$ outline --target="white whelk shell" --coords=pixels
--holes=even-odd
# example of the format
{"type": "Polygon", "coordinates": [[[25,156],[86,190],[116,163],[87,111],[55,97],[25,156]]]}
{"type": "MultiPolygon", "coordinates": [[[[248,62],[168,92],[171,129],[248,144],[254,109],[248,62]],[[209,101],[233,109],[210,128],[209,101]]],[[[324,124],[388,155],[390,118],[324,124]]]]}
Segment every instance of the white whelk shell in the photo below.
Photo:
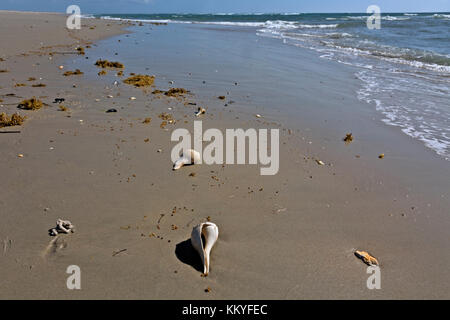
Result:
{"type": "Polygon", "coordinates": [[[181,168],[182,166],[190,164],[195,164],[200,162],[201,158],[200,153],[192,149],[188,149],[184,151],[181,157],[174,163],[173,170],[177,170],[181,168]]]}
{"type": "Polygon", "coordinates": [[[197,112],[195,114],[196,117],[200,117],[199,116],[206,113],[206,110],[204,108],[200,107],[199,107],[197,112]]]}
{"type": "Polygon", "coordinates": [[[193,228],[191,235],[191,243],[193,247],[199,254],[203,264],[204,270],[204,275],[207,276],[209,272],[210,262],[210,254],[211,250],[218,238],[219,233],[217,225],[211,222],[206,222],[198,225],[193,228]]]}

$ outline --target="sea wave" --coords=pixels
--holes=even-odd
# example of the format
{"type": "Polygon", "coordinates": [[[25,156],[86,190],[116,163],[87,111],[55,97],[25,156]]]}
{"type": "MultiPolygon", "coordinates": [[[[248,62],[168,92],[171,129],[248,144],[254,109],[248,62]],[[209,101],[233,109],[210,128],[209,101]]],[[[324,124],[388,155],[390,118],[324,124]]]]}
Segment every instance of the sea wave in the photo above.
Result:
{"type": "Polygon", "coordinates": [[[446,19],[446,20],[450,19],[450,14],[433,14],[431,17],[438,19],[446,19]]]}

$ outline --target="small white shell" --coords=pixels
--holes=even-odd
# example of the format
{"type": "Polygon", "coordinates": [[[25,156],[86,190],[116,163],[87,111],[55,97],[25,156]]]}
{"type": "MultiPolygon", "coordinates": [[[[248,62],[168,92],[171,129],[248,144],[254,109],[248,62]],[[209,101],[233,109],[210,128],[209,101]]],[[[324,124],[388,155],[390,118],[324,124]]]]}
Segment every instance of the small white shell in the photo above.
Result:
{"type": "Polygon", "coordinates": [[[196,117],[200,117],[199,116],[206,113],[206,110],[204,108],[200,107],[199,107],[197,112],[195,114],[196,117]]]}
{"type": "Polygon", "coordinates": [[[219,233],[217,225],[211,222],[206,222],[198,225],[193,228],[191,235],[191,243],[193,247],[199,254],[203,264],[204,270],[204,275],[208,275],[209,271],[210,263],[210,254],[211,250],[218,238],[219,233]]]}
{"type": "Polygon", "coordinates": [[[195,164],[200,162],[201,158],[200,153],[192,149],[189,149],[184,151],[182,156],[174,163],[173,170],[177,170],[181,168],[183,166],[187,164],[195,164]]]}

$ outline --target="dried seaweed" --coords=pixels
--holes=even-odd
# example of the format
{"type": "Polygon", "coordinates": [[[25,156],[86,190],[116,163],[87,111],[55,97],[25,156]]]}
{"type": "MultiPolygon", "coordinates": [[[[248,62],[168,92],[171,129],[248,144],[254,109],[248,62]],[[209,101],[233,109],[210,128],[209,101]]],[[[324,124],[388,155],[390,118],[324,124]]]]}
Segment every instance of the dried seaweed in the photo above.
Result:
{"type": "Polygon", "coordinates": [[[144,75],[135,75],[123,80],[123,82],[128,84],[133,85],[136,87],[142,87],[149,86],[153,85],[155,77],[154,76],[144,75]]]}
{"type": "Polygon", "coordinates": [[[121,69],[125,67],[124,66],[122,63],[118,62],[113,62],[106,60],[102,60],[100,59],[96,61],[95,65],[102,68],[117,68],[121,69]]]}
{"type": "Polygon", "coordinates": [[[38,83],[40,84],[33,84],[32,87],[46,87],[46,84],[38,83]]]}
{"type": "Polygon", "coordinates": [[[98,73],[99,76],[105,75],[108,73],[104,70],[102,70],[99,72],[98,73]]]}
{"type": "Polygon", "coordinates": [[[85,49],[84,48],[80,46],[81,47],[76,48],[76,49],[78,52],[78,54],[83,55],[85,55],[85,49]]]}
{"type": "Polygon", "coordinates": [[[85,74],[78,69],[74,70],[76,71],[68,71],[64,72],[63,76],[64,75],[65,76],[80,75],[85,74]]]}
{"type": "Polygon", "coordinates": [[[5,113],[1,113],[0,116],[0,127],[14,126],[21,125],[22,125],[26,117],[22,116],[17,113],[12,114],[12,116],[9,116],[5,113]]]}
{"type": "Polygon", "coordinates": [[[163,93],[167,96],[173,97],[177,97],[185,94],[189,91],[183,88],[171,88],[167,92],[163,93]]]}
{"type": "Polygon", "coordinates": [[[348,144],[352,142],[353,141],[353,137],[352,133],[349,133],[345,135],[347,136],[342,140],[347,144],[348,144]]]}
{"type": "Polygon", "coordinates": [[[43,107],[43,102],[34,97],[32,98],[27,100],[23,100],[18,106],[18,108],[24,109],[27,110],[37,110],[43,107]]]}

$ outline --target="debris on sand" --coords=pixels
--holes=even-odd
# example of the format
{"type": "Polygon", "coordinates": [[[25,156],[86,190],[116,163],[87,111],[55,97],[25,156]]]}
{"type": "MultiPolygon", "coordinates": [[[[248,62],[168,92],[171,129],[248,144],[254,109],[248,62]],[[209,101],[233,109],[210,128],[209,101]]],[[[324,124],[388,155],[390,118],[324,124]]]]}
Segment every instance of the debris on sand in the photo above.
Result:
{"type": "Polygon", "coordinates": [[[119,71],[118,73],[117,71],[117,76],[120,76],[118,77],[123,76],[123,71],[119,71]]]}
{"type": "Polygon", "coordinates": [[[100,70],[102,71],[98,72],[98,76],[106,75],[108,73],[104,70],[100,70]]]}
{"type": "Polygon", "coordinates": [[[263,117],[259,114],[256,114],[255,116],[256,118],[260,118],[263,117]]]}
{"type": "Polygon", "coordinates": [[[76,48],[76,49],[78,53],[78,54],[83,55],[85,55],[85,49],[84,48],[80,46],[81,47],[76,48]]]}
{"type": "Polygon", "coordinates": [[[385,154],[383,153],[378,156],[379,159],[383,159],[385,156],[385,154]]]}
{"type": "Polygon", "coordinates": [[[356,250],[354,254],[355,254],[356,257],[360,259],[366,264],[370,266],[376,265],[377,267],[379,264],[378,260],[367,252],[365,251],[360,251],[356,250]]]}
{"type": "Polygon", "coordinates": [[[117,109],[112,108],[110,109],[109,109],[105,112],[108,113],[116,113],[117,111],[117,109]]]}
{"type": "Polygon", "coordinates": [[[326,164],[322,161],[318,159],[315,160],[318,165],[324,165],[326,164]]]}
{"type": "Polygon", "coordinates": [[[55,98],[53,102],[54,103],[61,103],[65,101],[65,98],[55,98]]]}
{"type": "Polygon", "coordinates": [[[64,75],[65,76],[80,75],[85,74],[78,69],[74,70],[76,71],[68,71],[64,72],[63,76],[64,75]]]}
{"type": "Polygon", "coordinates": [[[344,139],[343,140],[346,144],[350,144],[353,140],[353,136],[352,133],[347,133],[344,139]]]}
{"type": "Polygon", "coordinates": [[[102,68],[117,68],[121,69],[125,67],[124,66],[122,63],[118,62],[111,62],[107,60],[102,60],[100,59],[96,61],[95,65],[102,68]]]}
{"type": "Polygon", "coordinates": [[[189,91],[183,88],[171,88],[167,92],[163,93],[167,96],[173,97],[177,97],[181,95],[187,94],[189,91]]]}
{"type": "Polygon", "coordinates": [[[70,221],[66,220],[58,219],[56,222],[56,227],[49,230],[49,235],[54,236],[58,235],[60,233],[66,233],[66,234],[75,232],[74,231],[74,226],[70,221]]]}
{"type": "Polygon", "coordinates": [[[163,120],[170,122],[168,123],[173,123],[174,121],[173,116],[170,114],[168,114],[164,112],[162,113],[158,116],[158,117],[163,120]]]}
{"type": "Polygon", "coordinates": [[[113,257],[123,252],[127,251],[127,249],[121,249],[123,250],[113,251],[112,255],[113,257]]]}
{"type": "Polygon", "coordinates": [[[206,110],[203,108],[201,107],[200,106],[195,114],[196,117],[200,117],[199,116],[206,113],[206,110]]]}
{"type": "Polygon", "coordinates": [[[2,127],[13,126],[22,125],[25,119],[25,117],[23,116],[21,116],[17,113],[15,113],[10,116],[9,116],[5,113],[1,113],[0,116],[0,128],[2,127]]]}
{"type": "Polygon", "coordinates": [[[130,85],[134,85],[136,87],[144,87],[153,85],[155,78],[154,76],[144,75],[134,75],[122,81],[125,83],[130,85]]]}
{"type": "Polygon", "coordinates": [[[33,84],[32,87],[46,87],[46,84],[38,83],[40,84],[33,84]]]}
{"type": "Polygon", "coordinates": [[[150,124],[152,119],[151,117],[148,117],[144,119],[143,123],[146,124],[150,124]]]}
{"type": "Polygon", "coordinates": [[[59,107],[59,111],[68,111],[69,109],[63,105],[60,105],[59,107]]]}
{"type": "Polygon", "coordinates": [[[18,108],[24,109],[27,110],[37,110],[43,107],[43,102],[34,97],[32,98],[27,100],[23,100],[18,106],[18,108]]]}
{"type": "Polygon", "coordinates": [[[35,81],[36,79],[37,78],[31,77],[29,77],[27,81],[35,81]]]}
{"type": "Polygon", "coordinates": [[[175,161],[173,166],[173,170],[177,170],[186,165],[191,165],[200,163],[201,159],[200,153],[192,149],[187,149],[186,151],[185,149],[179,159],[175,161]]]}
{"type": "Polygon", "coordinates": [[[23,83],[22,83],[17,83],[16,82],[15,87],[23,87],[27,85],[23,83]]]}
{"type": "Polygon", "coordinates": [[[219,96],[218,99],[223,100],[225,100],[225,96],[219,96]]]}
{"type": "Polygon", "coordinates": [[[8,70],[4,69],[0,69],[0,73],[5,73],[10,72],[8,70]]]}

